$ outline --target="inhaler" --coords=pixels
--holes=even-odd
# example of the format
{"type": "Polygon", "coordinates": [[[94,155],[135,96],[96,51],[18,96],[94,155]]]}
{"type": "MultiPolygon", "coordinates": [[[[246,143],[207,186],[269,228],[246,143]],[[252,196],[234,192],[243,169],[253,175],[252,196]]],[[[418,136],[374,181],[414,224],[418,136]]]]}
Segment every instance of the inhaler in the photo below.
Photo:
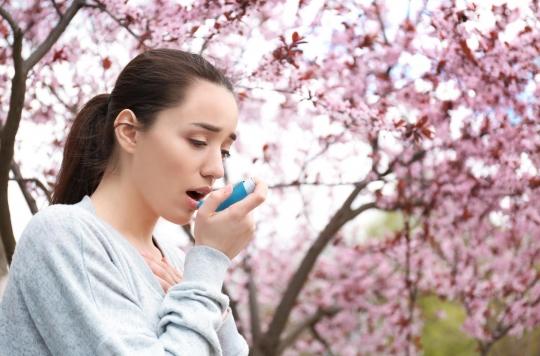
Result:
{"type": "MultiPolygon", "coordinates": [[[[229,197],[218,206],[215,211],[218,212],[225,209],[231,205],[241,200],[254,191],[256,184],[255,180],[252,177],[247,179],[239,182],[234,185],[229,197]]],[[[200,200],[197,205],[198,210],[204,202],[204,200],[200,200]]]]}

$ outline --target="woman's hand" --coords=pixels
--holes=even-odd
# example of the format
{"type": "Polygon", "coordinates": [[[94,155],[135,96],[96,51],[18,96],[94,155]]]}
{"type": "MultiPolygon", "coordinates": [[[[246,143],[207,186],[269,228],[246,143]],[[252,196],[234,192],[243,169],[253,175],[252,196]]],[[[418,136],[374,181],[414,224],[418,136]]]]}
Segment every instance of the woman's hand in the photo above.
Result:
{"type": "MultiPolygon", "coordinates": [[[[166,294],[170,287],[175,284],[180,282],[182,279],[182,273],[172,266],[165,257],[160,261],[149,255],[145,253],[140,252],[143,257],[151,269],[154,274],[158,279],[166,294]]],[[[231,312],[230,307],[227,307],[222,314],[222,323],[231,312]]]]}
{"type": "Polygon", "coordinates": [[[160,261],[149,255],[145,253],[141,252],[141,254],[151,269],[154,274],[158,279],[163,289],[166,294],[170,287],[180,282],[183,277],[182,273],[172,266],[165,257],[164,259],[160,261]]]}
{"type": "Polygon", "coordinates": [[[219,212],[214,211],[222,201],[229,197],[232,189],[227,190],[223,188],[210,193],[203,206],[198,210],[195,222],[194,235],[195,245],[206,245],[218,249],[232,259],[242,250],[247,246],[254,236],[255,228],[255,224],[251,214],[252,210],[265,201],[267,193],[267,185],[257,177],[253,177],[256,183],[255,190],[240,201],[219,212]]]}

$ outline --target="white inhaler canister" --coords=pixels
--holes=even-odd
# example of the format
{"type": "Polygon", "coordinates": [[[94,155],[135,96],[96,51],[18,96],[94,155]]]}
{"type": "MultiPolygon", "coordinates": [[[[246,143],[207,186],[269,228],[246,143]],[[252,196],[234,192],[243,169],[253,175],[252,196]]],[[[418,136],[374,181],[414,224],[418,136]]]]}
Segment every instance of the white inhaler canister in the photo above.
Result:
{"type": "MultiPolygon", "coordinates": [[[[241,200],[254,191],[256,184],[255,180],[252,177],[247,179],[239,182],[234,185],[231,193],[229,197],[218,206],[215,211],[218,212],[225,209],[231,205],[241,200]]],[[[204,202],[204,200],[200,200],[197,205],[198,209],[204,202]]]]}

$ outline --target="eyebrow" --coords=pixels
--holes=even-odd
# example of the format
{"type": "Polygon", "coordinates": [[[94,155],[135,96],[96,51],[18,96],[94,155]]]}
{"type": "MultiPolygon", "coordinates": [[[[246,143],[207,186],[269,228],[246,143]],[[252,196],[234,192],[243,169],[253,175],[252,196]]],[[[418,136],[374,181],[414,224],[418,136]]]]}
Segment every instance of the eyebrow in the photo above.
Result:
{"type": "MultiPolygon", "coordinates": [[[[197,123],[191,123],[191,125],[198,126],[212,132],[221,132],[221,128],[207,123],[199,122],[195,122],[197,123]]],[[[238,136],[234,133],[232,133],[228,136],[232,139],[231,140],[235,141],[237,137],[238,136]]]]}

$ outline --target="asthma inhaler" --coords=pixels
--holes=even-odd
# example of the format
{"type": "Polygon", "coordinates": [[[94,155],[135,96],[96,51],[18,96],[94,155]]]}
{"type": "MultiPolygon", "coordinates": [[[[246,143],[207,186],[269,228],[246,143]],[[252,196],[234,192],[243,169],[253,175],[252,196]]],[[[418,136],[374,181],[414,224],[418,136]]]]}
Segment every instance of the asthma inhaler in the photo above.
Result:
{"type": "MultiPolygon", "coordinates": [[[[241,200],[254,191],[256,183],[252,177],[247,179],[239,182],[235,184],[231,193],[229,197],[218,206],[215,211],[218,212],[225,209],[231,205],[241,200]]],[[[197,210],[204,202],[204,200],[200,200],[197,205],[197,210]]]]}

